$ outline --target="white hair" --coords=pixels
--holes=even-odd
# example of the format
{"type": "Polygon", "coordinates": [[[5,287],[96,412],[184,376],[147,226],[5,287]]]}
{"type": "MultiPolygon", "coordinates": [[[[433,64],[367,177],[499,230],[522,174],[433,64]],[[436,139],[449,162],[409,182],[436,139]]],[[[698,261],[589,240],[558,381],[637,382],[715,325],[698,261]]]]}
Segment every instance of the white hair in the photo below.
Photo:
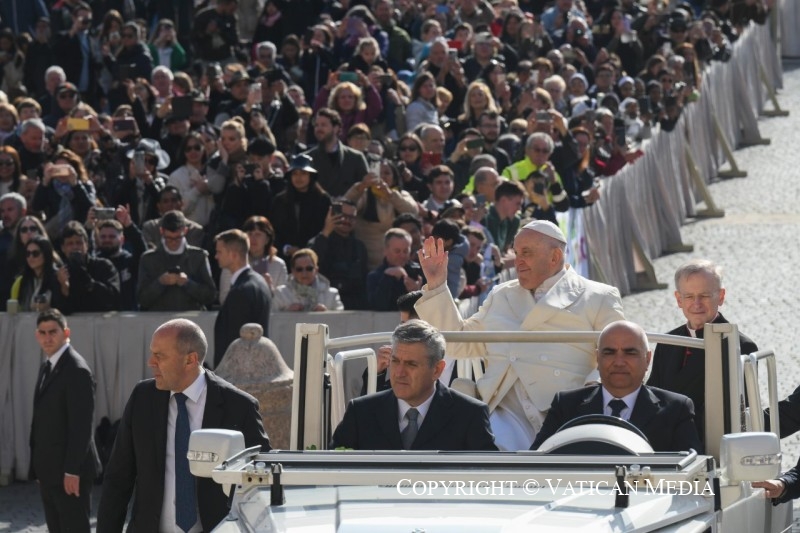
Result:
{"type": "Polygon", "coordinates": [[[25,198],[20,194],[15,192],[11,192],[0,196],[0,204],[6,201],[14,201],[17,205],[20,211],[27,209],[27,202],[25,198]]]}
{"type": "Polygon", "coordinates": [[[46,127],[43,121],[39,118],[31,118],[21,123],[20,129],[20,135],[24,135],[30,128],[34,128],[39,129],[42,133],[46,133],[46,127]]]}
{"type": "Polygon", "coordinates": [[[163,65],[159,65],[153,69],[151,75],[151,80],[155,75],[157,73],[162,73],[166,75],[172,82],[174,79],[174,75],[171,69],[163,65]]]}
{"type": "Polygon", "coordinates": [[[259,43],[258,42],[256,49],[257,49],[257,53],[263,50],[267,49],[271,50],[274,58],[277,54],[277,49],[275,44],[269,41],[264,41],[259,43]]]}
{"type": "Polygon", "coordinates": [[[66,79],[66,74],[64,70],[61,66],[56,65],[52,65],[46,69],[45,74],[45,79],[49,76],[54,73],[58,73],[64,82],[66,79]]]}

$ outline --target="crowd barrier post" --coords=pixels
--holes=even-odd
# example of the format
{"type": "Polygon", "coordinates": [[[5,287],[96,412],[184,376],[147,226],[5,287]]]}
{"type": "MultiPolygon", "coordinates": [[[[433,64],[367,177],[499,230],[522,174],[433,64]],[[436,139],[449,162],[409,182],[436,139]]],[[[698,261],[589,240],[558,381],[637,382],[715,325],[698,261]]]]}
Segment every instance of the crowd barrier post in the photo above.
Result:
{"type": "Polygon", "coordinates": [[[789,110],[783,110],[780,106],[776,96],[776,92],[768,78],[762,64],[759,64],[759,75],[762,82],[766,88],[768,97],[772,104],[774,109],[772,110],[763,110],[761,114],[768,117],[774,117],[789,116],[789,110]]]}
{"type": "Polygon", "coordinates": [[[718,208],[711,195],[707,185],[701,175],[696,165],[693,157],[687,145],[685,149],[685,154],[687,166],[690,176],[695,187],[699,192],[703,200],[706,205],[706,209],[696,211],[695,216],[699,218],[710,218],[723,217],[725,213],[724,209],[718,208]]]}
{"type": "Polygon", "coordinates": [[[711,115],[716,136],[727,162],[730,167],[730,170],[718,170],[717,175],[724,179],[748,177],[748,172],[739,168],[730,145],[725,137],[716,114],[711,115]]]}
{"type": "Polygon", "coordinates": [[[662,290],[667,288],[669,284],[663,283],[658,281],[653,264],[645,252],[643,247],[634,233],[632,240],[632,249],[636,274],[636,278],[633,287],[633,291],[642,292],[652,290],[662,290]]]}

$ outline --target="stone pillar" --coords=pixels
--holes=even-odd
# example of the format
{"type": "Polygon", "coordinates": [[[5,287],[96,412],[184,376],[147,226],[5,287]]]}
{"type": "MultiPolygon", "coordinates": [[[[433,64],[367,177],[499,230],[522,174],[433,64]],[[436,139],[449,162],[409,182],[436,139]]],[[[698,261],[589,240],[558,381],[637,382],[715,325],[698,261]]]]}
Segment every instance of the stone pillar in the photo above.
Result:
{"type": "Polygon", "coordinates": [[[257,323],[249,323],[242,326],[239,338],[230,345],[215,372],[222,377],[236,386],[254,396],[260,402],[260,412],[273,449],[289,449],[290,439],[293,373],[288,367],[276,346],[270,339],[263,337],[263,328],[257,323]]]}

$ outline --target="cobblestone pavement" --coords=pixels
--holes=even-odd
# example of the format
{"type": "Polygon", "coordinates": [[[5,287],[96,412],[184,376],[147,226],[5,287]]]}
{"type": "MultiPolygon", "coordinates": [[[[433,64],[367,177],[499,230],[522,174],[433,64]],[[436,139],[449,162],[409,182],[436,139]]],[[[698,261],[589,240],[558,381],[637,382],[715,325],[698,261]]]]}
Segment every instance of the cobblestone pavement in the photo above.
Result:
{"type": "MultiPolygon", "coordinates": [[[[682,316],[672,297],[672,276],[676,267],[690,258],[706,257],[724,266],[724,283],[728,291],[722,311],[730,321],[736,324],[762,348],[773,348],[778,355],[779,395],[785,398],[800,382],[800,354],[794,351],[800,344],[800,329],[796,325],[796,292],[792,288],[797,278],[796,266],[800,261],[800,162],[800,152],[790,140],[796,139],[800,123],[800,62],[787,62],[785,66],[784,88],[779,97],[780,105],[792,113],[788,118],[765,118],[760,121],[761,136],[772,139],[772,145],[750,147],[734,153],[739,166],[749,172],[749,177],[718,182],[710,187],[715,203],[727,212],[724,218],[692,221],[682,229],[683,242],[694,246],[694,252],[670,255],[657,259],[654,264],[658,280],[669,284],[668,289],[637,294],[624,298],[625,313],[628,318],[642,324],[648,331],[665,332],[681,323],[682,316]]],[[[46,528],[36,485],[32,483],[17,483],[0,489],[0,532],[45,532],[46,528]]],[[[783,440],[785,468],[793,466],[800,455],[800,433],[783,440]]],[[[97,487],[92,495],[95,510],[100,496],[97,487]]],[[[800,504],[795,506],[795,515],[800,517],[800,504]]],[[[794,531],[800,532],[800,518],[795,525],[794,531]]]]}

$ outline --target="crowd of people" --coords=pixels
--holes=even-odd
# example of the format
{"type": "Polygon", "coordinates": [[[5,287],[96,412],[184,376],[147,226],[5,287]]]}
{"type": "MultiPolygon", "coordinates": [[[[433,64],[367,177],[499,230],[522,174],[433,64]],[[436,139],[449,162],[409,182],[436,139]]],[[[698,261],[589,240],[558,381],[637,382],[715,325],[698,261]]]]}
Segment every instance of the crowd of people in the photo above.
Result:
{"type": "Polygon", "coordinates": [[[0,5],[0,199],[0,307],[10,298],[24,311],[56,307],[67,313],[118,310],[186,311],[224,306],[234,273],[213,260],[215,235],[241,228],[249,236],[248,264],[266,280],[276,309],[289,311],[392,310],[399,295],[419,289],[425,281],[415,257],[424,237],[443,237],[451,259],[447,287],[453,297],[487,296],[501,269],[513,265],[513,238],[524,219],[555,220],[556,212],[601,202],[602,181],[642,154],[638,145],[657,129],[672,129],[683,107],[696,99],[705,65],[729,58],[732,44],[749,21],[764,22],[769,6],[758,1],[696,0],[669,6],[660,1],[607,0],[291,1],[224,0],[193,2],[34,0],[0,5]]]}
{"type": "MultiPolygon", "coordinates": [[[[7,0],[0,4],[0,308],[11,302],[20,311],[38,311],[37,337],[47,358],[38,378],[31,446],[51,529],[88,530],[88,488],[96,455],[89,430],[94,378],[82,358],[69,347],[65,314],[84,312],[219,310],[213,338],[216,365],[244,322],[259,322],[268,335],[270,311],[397,310],[423,318],[402,324],[382,358],[382,392],[354,401],[333,436],[334,446],[397,449],[526,449],[539,446],[561,423],[588,409],[631,421],[658,450],[703,448],[703,353],[657,350],[650,384],[642,385],[652,357],[644,330],[624,319],[618,289],[582,278],[565,263],[566,238],[556,225],[556,213],[602,203],[602,180],[635,161],[655,130],[673,130],[683,109],[697,99],[708,63],[730,59],[733,44],[750,21],[763,25],[772,0],[211,0],[160,2],[145,0],[7,0]],[[531,348],[500,342],[446,348],[438,329],[600,331],[598,350],[589,342],[531,348]],[[80,388],[84,430],[68,465],[50,465],[42,445],[77,419],[69,407],[80,388]],[[485,404],[447,388],[456,375],[452,358],[473,356],[475,350],[489,358],[476,391],[485,404]],[[463,320],[453,301],[476,296],[486,301],[480,312],[463,320]],[[514,266],[518,276],[495,290],[500,270],[514,266]],[[380,428],[359,422],[377,417],[389,423],[380,428]],[[68,387],[67,374],[81,386],[68,387]]],[[[152,337],[150,363],[155,379],[138,384],[128,404],[107,471],[97,528],[120,531],[135,486],[133,521],[146,529],[197,531],[211,528],[225,513],[221,491],[192,479],[185,456],[189,430],[205,427],[245,428],[248,443],[270,448],[254,402],[203,368],[208,343],[197,325],[179,320],[166,323],[152,337]],[[153,421],[164,445],[152,453],[153,421]]],[[[706,322],[720,321],[724,290],[715,265],[696,261],[676,274],[676,299],[688,322],[672,333],[697,336],[706,322]]],[[[769,480],[775,496],[785,495],[786,480],[769,480]]],[[[756,346],[743,336],[743,352],[756,346]]]]}

